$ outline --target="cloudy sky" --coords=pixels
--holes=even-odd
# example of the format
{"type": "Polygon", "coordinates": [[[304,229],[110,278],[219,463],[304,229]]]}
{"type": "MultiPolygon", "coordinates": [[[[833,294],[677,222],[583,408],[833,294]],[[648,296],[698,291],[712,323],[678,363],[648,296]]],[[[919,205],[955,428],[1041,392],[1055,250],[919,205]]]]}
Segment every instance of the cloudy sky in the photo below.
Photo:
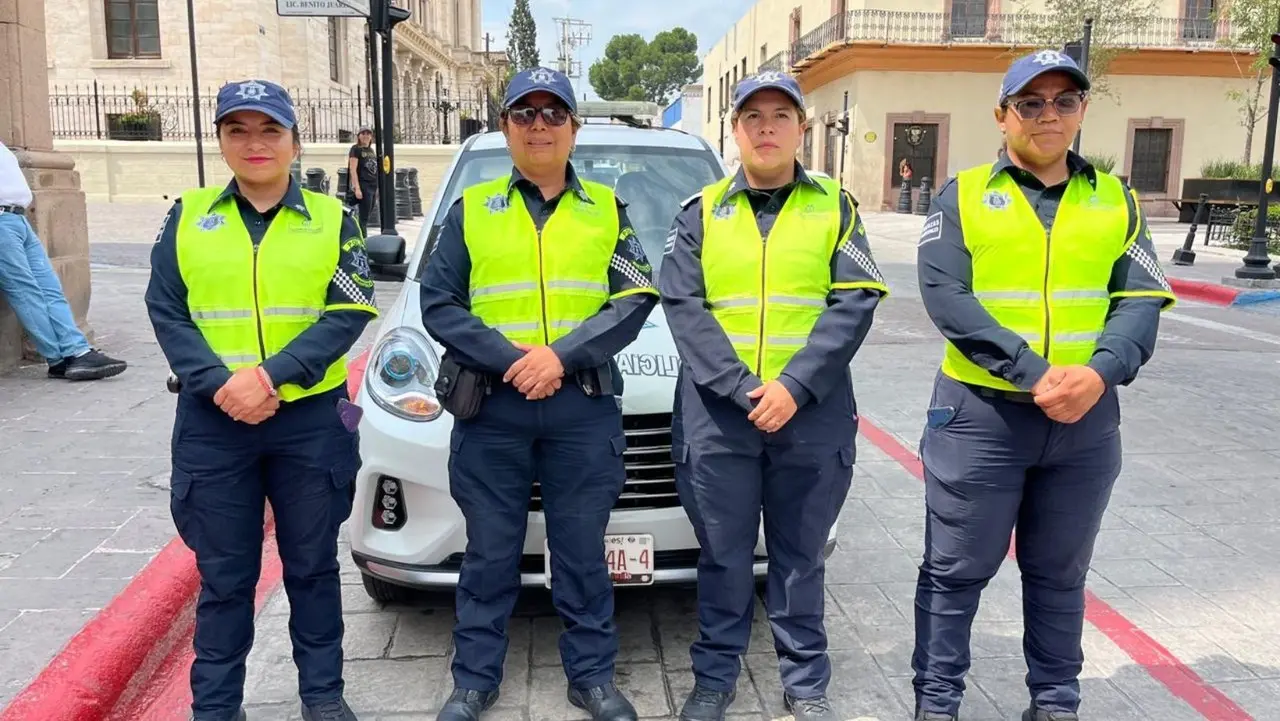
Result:
{"type": "MultiPolygon", "coordinates": [[[[698,36],[700,58],[753,4],[754,0],[530,0],[531,10],[537,27],[540,58],[544,65],[552,66],[557,56],[557,17],[571,17],[591,24],[591,41],[577,50],[576,57],[582,64],[582,77],[574,82],[580,98],[585,92],[589,99],[598,99],[591,87],[587,76],[590,65],[602,56],[609,39],[616,34],[637,33],[649,40],[658,32],[677,26],[683,27],[698,36]]],[[[512,0],[483,0],[482,13],[485,31],[492,35],[492,49],[503,49],[506,44],[506,32],[513,4],[512,0]]]]}

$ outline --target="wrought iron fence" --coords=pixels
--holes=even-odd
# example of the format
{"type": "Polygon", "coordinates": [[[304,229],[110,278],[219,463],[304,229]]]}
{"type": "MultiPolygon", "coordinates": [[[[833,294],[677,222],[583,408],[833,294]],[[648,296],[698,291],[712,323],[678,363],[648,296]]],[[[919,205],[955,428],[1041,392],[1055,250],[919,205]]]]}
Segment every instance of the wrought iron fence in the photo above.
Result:
{"type": "Polygon", "coordinates": [[[782,71],[787,69],[787,51],[781,51],[762,63],[759,68],[759,72],[772,71],[782,71]]]}
{"type": "MultiPolygon", "coordinates": [[[[87,86],[51,86],[49,110],[55,139],[148,140],[194,140],[196,136],[194,115],[195,99],[190,87],[144,87],[106,86],[96,82],[87,86]]],[[[400,144],[455,144],[478,132],[497,129],[499,107],[483,87],[466,87],[453,91],[447,89],[397,92],[393,99],[393,140],[400,144]]],[[[361,127],[374,127],[374,109],[366,87],[360,86],[349,92],[338,90],[290,89],[297,113],[299,129],[304,143],[352,143],[361,127]]],[[[216,88],[199,90],[202,135],[213,140],[216,88]]]]}
{"type": "MultiPolygon", "coordinates": [[[[832,17],[791,45],[791,63],[799,64],[835,42],[878,42],[886,44],[980,44],[1033,46],[1042,40],[1044,26],[1057,23],[1057,19],[1047,15],[1029,13],[977,15],[879,10],[853,10],[832,17]]],[[[1198,49],[1234,46],[1239,38],[1238,30],[1227,22],[1203,18],[1176,18],[1164,17],[1121,28],[1095,29],[1094,42],[1125,49],[1198,49]]]]}

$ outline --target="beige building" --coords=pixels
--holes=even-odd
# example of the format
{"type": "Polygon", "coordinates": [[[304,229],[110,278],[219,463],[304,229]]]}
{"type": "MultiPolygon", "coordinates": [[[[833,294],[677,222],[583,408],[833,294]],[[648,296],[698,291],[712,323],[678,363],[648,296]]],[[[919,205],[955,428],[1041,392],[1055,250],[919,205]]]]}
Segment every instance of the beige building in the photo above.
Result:
{"type": "MultiPolygon", "coordinates": [[[[737,153],[724,109],[736,81],[761,69],[790,70],[806,92],[808,122],[800,160],[807,166],[841,178],[866,208],[892,208],[901,190],[896,168],[904,156],[913,164],[915,182],[928,175],[934,184],[964,168],[993,160],[1001,141],[991,113],[1004,71],[1013,59],[1034,49],[1037,30],[1046,24],[1043,0],[759,0],[709,52],[703,61],[707,96],[703,110],[704,134],[714,145],[723,137],[724,156],[732,163],[737,153]],[[835,127],[848,93],[850,133],[845,139],[835,127]]],[[[1252,90],[1253,82],[1242,78],[1254,57],[1230,50],[1231,27],[1210,19],[1212,0],[1160,0],[1160,15],[1142,28],[1116,33],[1098,27],[1094,34],[1124,48],[1108,70],[1111,95],[1093,94],[1082,132],[1082,153],[1114,158],[1114,174],[1125,176],[1142,197],[1149,214],[1177,214],[1169,199],[1181,198],[1182,179],[1198,177],[1204,162],[1241,157],[1246,139],[1235,104],[1226,97],[1229,89],[1252,90]]]]}
{"type": "MultiPolygon", "coordinates": [[[[185,0],[97,0],[46,3],[48,67],[54,137],[84,139],[188,139],[194,137],[187,13],[185,0]]],[[[363,18],[279,17],[275,0],[194,0],[197,66],[204,115],[212,120],[211,95],[225,82],[252,76],[281,83],[293,93],[305,139],[315,142],[348,142],[362,124],[373,124],[369,88],[367,27],[363,18]]],[[[412,18],[396,27],[394,65],[400,142],[438,143],[448,141],[486,115],[485,91],[504,73],[505,53],[487,53],[487,39],[482,35],[481,0],[396,0],[396,4],[411,10],[412,18]]]]}

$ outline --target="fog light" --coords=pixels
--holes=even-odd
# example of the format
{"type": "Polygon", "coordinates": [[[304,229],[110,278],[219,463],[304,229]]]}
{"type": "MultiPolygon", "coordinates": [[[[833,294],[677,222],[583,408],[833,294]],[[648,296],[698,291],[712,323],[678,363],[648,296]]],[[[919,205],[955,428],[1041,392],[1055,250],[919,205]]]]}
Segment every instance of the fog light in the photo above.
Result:
{"type": "Polygon", "coordinates": [[[386,530],[398,530],[402,528],[407,518],[404,506],[403,491],[403,482],[398,479],[384,476],[380,480],[377,487],[377,499],[372,511],[372,523],[375,528],[386,530]]]}

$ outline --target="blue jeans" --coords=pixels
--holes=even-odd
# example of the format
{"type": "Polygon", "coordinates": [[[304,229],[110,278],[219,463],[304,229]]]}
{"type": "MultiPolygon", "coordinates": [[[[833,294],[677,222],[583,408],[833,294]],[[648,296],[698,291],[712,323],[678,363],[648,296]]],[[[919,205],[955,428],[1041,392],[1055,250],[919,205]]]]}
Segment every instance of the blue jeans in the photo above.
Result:
{"type": "Polygon", "coordinates": [[[39,352],[52,365],[65,358],[77,356],[89,350],[89,343],[77,326],[57,275],[40,240],[25,217],[10,213],[0,213],[0,288],[39,352]]]}

